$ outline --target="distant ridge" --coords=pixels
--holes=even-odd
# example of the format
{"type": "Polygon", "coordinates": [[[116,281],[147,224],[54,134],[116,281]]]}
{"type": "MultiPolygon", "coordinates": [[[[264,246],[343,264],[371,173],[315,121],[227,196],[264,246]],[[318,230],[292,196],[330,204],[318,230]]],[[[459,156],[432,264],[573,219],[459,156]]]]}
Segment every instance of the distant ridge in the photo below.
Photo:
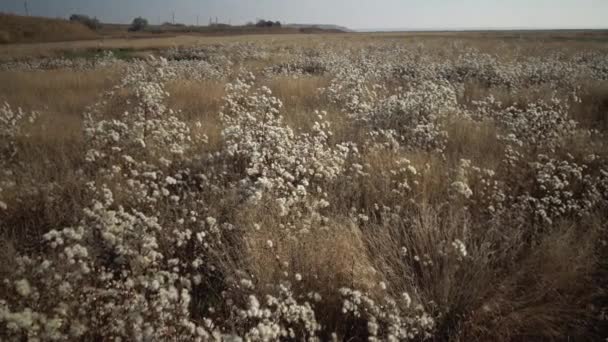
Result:
{"type": "Polygon", "coordinates": [[[233,26],[225,24],[218,24],[211,26],[173,25],[150,25],[143,30],[136,32],[129,32],[130,24],[122,24],[102,23],[100,29],[94,31],[80,23],[62,19],[7,14],[0,12],[0,44],[53,42],[62,41],[87,40],[105,38],[138,38],[183,35],[188,34],[210,36],[257,34],[315,34],[353,32],[347,28],[335,25],[299,24],[284,25],[279,27],[233,26]]]}
{"type": "Polygon", "coordinates": [[[28,43],[62,41],[79,40],[94,39],[99,37],[98,34],[80,23],[72,22],[67,20],[39,17],[22,16],[0,13],[0,44],[21,43],[28,43]]]}
{"type": "Polygon", "coordinates": [[[314,29],[329,30],[347,32],[356,32],[346,27],[336,25],[326,24],[286,24],[282,26],[289,28],[302,29],[314,29]]]}

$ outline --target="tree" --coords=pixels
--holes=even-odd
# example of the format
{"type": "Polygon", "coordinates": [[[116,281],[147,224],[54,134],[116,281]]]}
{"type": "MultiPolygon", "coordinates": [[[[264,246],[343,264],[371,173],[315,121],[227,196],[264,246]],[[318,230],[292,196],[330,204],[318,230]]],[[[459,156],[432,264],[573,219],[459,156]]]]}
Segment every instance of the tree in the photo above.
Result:
{"type": "Polygon", "coordinates": [[[101,22],[96,18],[92,18],[86,15],[78,14],[72,14],[69,19],[70,21],[74,22],[78,22],[83,24],[93,30],[97,30],[101,28],[102,26],[101,22]]]}
{"type": "Polygon", "coordinates": [[[257,27],[281,27],[281,23],[278,21],[274,22],[270,20],[266,21],[268,20],[260,19],[256,24],[257,27]]]}
{"type": "Polygon", "coordinates": [[[132,23],[129,29],[129,31],[141,31],[145,29],[148,25],[148,23],[147,19],[140,17],[136,17],[138,18],[133,19],[132,23]]]}

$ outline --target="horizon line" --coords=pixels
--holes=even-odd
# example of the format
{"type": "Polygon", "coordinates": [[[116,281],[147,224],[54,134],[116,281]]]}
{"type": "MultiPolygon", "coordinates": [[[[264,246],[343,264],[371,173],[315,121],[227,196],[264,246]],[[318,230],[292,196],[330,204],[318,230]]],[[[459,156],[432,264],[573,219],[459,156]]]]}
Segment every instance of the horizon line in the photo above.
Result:
{"type": "Polygon", "coordinates": [[[509,26],[501,27],[485,27],[482,26],[478,27],[426,27],[380,28],[348,28],[360,32],[445,32],[452,31],[456,32],[469,31],[561,31],[590,30],[608,30],[608,26],[604,27],[541,27],[519,26],[507,27],[509,26]]]}

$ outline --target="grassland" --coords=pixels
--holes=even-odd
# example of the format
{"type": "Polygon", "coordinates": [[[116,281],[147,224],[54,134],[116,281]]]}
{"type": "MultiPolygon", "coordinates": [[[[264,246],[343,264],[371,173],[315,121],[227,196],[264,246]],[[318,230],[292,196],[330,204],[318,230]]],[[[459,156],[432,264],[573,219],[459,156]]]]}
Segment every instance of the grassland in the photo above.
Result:
{"type": "Polygon", "coordinates": [[[0,13],[0,44],[27,43],[79,40],[94,39],[99,37],[99,35],[82,24],[56,19],[33,17],[28,17],[4,14],[0,13]]]}
{"type": "Polygon", "coordinates": [[[0,339],[16,341],[30,338],[76,340],[262,340],[598,341],[608,337],[608,258],[608,69],[606,32],[445,32],[302,35],[298,34],[215,37],[190,36],[0,45],[0,100],[7,103],[0,112],[0,280],[0,339]],[[106,57],[104,49],[121,54],[106,57]]]}

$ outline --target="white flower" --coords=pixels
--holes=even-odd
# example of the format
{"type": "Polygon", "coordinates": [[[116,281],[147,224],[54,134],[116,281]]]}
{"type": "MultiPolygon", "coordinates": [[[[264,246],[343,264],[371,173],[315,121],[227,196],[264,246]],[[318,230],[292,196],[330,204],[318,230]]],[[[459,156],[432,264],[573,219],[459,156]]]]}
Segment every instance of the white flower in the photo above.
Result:
{"type": "Polygon", "coordinates": [[[471,197],[473,194],[472,190],[470,189],[468,185],[463,182],[459,181],[457,181],[452,183],[450,187],[453,192],[467,199],[471,197]]]}
{"type": "Polygon", "coordinates": [[[402,297],[405,303],[406,307],[410,308],[412,301],[408,293],[407,292],[403,292],[405,293],[402,293],[402,297]]]}
{"type": "Polygon", "coordinates": [[[20,280],[15,282],[15,288],[18,294],[19,294],[23,297],[27,297],[31,294],[32,290],[29,283],[26,279],[22,279],[20,280]]]}
{"type": "Polygon", "coordinates": [[[459,258],[464,258],[467,256],[467,252],[465,244],[461,241],[462,240],[457,239],[452,242],[452,245],[457,254],[458,254],[459,258]]]}

